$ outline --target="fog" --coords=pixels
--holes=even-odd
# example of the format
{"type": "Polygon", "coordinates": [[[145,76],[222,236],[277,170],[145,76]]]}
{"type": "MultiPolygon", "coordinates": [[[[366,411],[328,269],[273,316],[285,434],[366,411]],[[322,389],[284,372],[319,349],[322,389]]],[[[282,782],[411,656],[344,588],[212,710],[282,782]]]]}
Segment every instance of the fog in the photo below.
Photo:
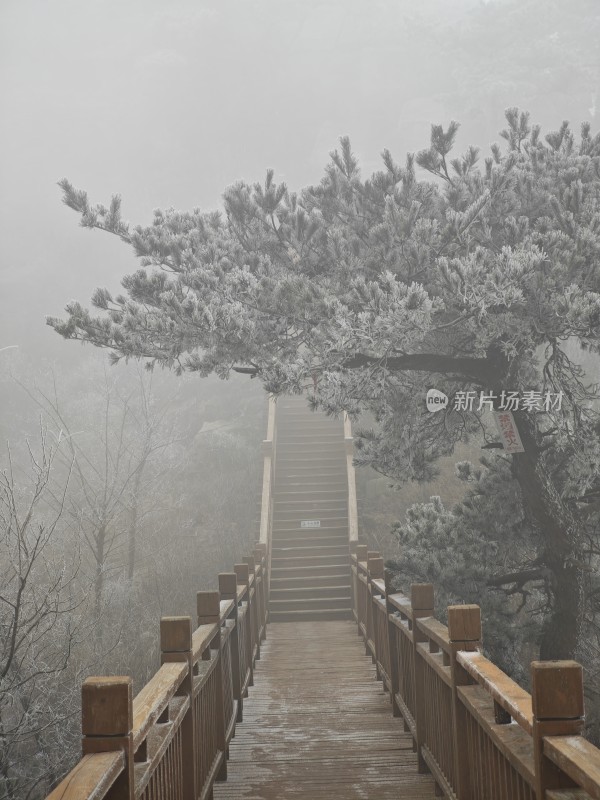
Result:
{"type": "Polygon", "coordinates": [[[26,353],[60,359],[77,345],[62,342],[43,325],[45,314],[59,315],[69,298],[86,301],[98,284],[115,288],[121,275],[135,267],[133,257],[115,240],[78,229],[76,217],[61,204],[57,181],[66,177],[100,203],[116,193],[123,195],[124,217],[138,224],[149,221],[153,207],[218,208],[223,189],[238,179],[261,180],[269,167],[294,190],[317,180],[340,135],[349,135],[366,175],[380,164],[379,153],[387,146],[401,163],[406,153],[428,146],[430,123],[462,122],[458,148],[471,142],[486,150],[504,124],[503,109],[513,105],[526,110],[547,130],[555,130],[566,117],[577,128],[582,120],[594,121],[598,90],[597,3],[583,0],[569,4],[494,0],[425,0],[421,2],[281,2],[273,1],[177,2],[91,0],[84,2],[4,0],[0,10],[0,88],[3,122],[0,132],[0,288],[2,305],[0,346],[17,345],[26,353]]]}
{"type": "MultiPolygon", "coordinates": [[[[600,103],[600,3],[595,0],[180,0],[1,0],[0,11],[0,466],[11,474],[5,442],[10,441],[15,480],[6,490],[25,503],[44,447],[60,449],[38,513],[44,523],[60,514],[51,556],[74,573],[73,583],[55,589],[77,599],[72,632],[62,625],[54,643],[56,657],[73,646],[73,656],[59,682],[51,678],[21,703],[29,709],[19,743],[0,755],[0,798],[40,798],[79,755],[79,679],[92,671],[132,673],[138,689],[154,670],[159,615],[190,613],[196,588],[212,588],[217,571],[229,567],[256,536],[266,405],[261,383],[236,374],[229,382],[157,370],[151,376],[133,362],[109,368],[105,352],[60,338],[45,322],[46,316],[60,317],[73,298],[86,305],[97,286],[118,292],[120,280],[140,266],[132,251],[115,237],[78,226],[78,215],[62,203],[58,181],[65,178],[99,204],[121,194],[124,220],[150,225],[154,208],[220,210],[224,190],[239,180],[262,181],[268,168],[293,191],[320,182],[331,151],[348,135],[364,178],[381,167],[381,151],[389,149],[397,162],[429,146],[431,125],[458,121],[457,154],[473,143],[486,156],[505,124],[505,108],[527,110],[544,135],[569,120],[576,134],[585,120],[597,134],[600,103]],[[53,734],[57,707],[69,709],[69,723],[53,734]],[[27,759],[38,750],[44,756],[36,766],[27,759]],[[34,741],[30,730],[45,731],[34,741]]],[[[374,543],[392,557],[390,527],[412,505],[439,494],[448,505],[460,501],[466,491],[454,468],[456,460],[478,457],[482,448],[461,443],[442,463],[438,483],[412,481],[399,500],[388,479],[365,470],[358,476],[360,509],[374,543]]],[[[0,726],[6,721],[0,694],[0,726]]],[[[582,352],[570,342],[574,360],[582,352]]]]}

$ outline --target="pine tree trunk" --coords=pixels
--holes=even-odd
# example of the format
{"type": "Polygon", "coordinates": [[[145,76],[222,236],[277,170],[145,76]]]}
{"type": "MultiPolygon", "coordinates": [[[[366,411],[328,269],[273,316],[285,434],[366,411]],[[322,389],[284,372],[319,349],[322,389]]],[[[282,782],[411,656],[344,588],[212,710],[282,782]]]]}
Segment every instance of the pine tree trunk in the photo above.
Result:
{"type": "Polygon", "coordinates": [[[578,538],[578,522],[563,501],[540,462],[540,454],[534,434],[532,424],[523,412],[514,412],[525,451],[521,454],[513,455],[512,471],[521,488],[526,517],[539,534],[542,546],[541,559],[551,574],[549,590],[551,609],[543,628],[540,646],[540,658],[546,660],[575,658],[583,619],[583,593],[581,570],[573,564],[581,559],[577,558],[578,538]]]}
{"type": "Polygon", "coordinates": [[[562,563],[555,566],[549,565],[552,576],[552,588],[553,604],[552,611],[543,627],[540,645],[540,659],[544,660],[567,659],[577,658],[577,650],[581,633],[582,613],[582,579],[581,570],[574,566],[562,563]]]}

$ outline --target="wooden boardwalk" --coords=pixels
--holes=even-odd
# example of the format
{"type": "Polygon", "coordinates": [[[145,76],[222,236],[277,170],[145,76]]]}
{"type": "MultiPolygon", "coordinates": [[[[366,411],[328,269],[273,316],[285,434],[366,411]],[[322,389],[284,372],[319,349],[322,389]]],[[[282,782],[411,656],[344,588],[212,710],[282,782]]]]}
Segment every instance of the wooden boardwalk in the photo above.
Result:
{"type": "Polygon", "coordinates": [[[375,800],[434,798],[434,784],[430,776],[418,775],[410,734],[404,733],[402,720],[391,716],[389,697],[377,680],[371,658],[364,655],[364,645],[357,635],[356,623],[348,621],[280,623],[270,625],[254,675],[255,684],[244,706],[244,722],[237,727],[235,737],[231,743],[227,782],[214,784],[214,800],[347,800],[371,798],[375,800]]]}

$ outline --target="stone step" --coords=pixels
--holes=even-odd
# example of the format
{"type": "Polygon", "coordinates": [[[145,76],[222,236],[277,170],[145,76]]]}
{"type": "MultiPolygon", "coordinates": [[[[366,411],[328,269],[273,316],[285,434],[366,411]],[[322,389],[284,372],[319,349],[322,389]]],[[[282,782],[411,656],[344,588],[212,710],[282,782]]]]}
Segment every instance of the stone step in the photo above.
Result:
{"type": "Polygon", "coordinates": [[[349,563],[344,563],[332,564],[309,565],[283,566],[277,565],[275,568],[272,564],[271,575],[271,585],[275,579],[286,581],[291,578],[309,578],[311,581],[314,577],[325,576],[343,576],[348,581],[350,574],[350,570],[349,563]]]}
{"type": "Polygon", "coordinates": [[[313,454],[304,454],[300,455],[296,454],[280,453],[276,453],[276,471],[278,472],[292,468],[311,468],[315,469],[325,467],[331,468],[336,466],[339,471],[345,468],[345,460],[341,454],[332,454],[324,453],[318,457],[313,454]]]}
{"type": "Polygon", "coordinates": [[[340,551],[344,549],[348,552],[349,545],[348,532],[346,531],[333,535],[323,535],[322,529],[305,529],[302,533],[311,533],[316,534],[311,536],[273,536],[272,541],[272,545],[273,551],[292,547],[296,547],[300,548],[317,546],[318,547],[336,546],[340,551]]]}
{"type": "Polygon", "coordinates": [[[306,489],[301,488],[293,490],[280,490],[275,492],[274,495],[276,502],[281,503],[285,501],[292,502],[296,500],[310,502],[316,502],[332,500],[341,501],[347,500],[347,490],[344,486],[336,488],[324,488],[320,490],[315,490],[314,488],[306,489]]]}
{"type": "Polygon", "coordinates": [[[311,555],[299,556],[297,555],[278,558],[271,557],[271,567],[272,573],[286,568],[303,567],[325,567],[329,565],[336,566],[344,565],[349,567],[349,552],[347,555],[334,553],[327,555],[311,555]]]}
{"type": "Polygon", "coordinates": [[[270,602],[277,600],[303,599],[324,598],[345,598],[350,599],[352,595],[352,590],[350,584],[341,584],[343,585],[327,586],[328,585],[318,586],[312,585],[289,588],[274,588],[271,585],[270,596],[270,602]]]}
{"type": "Polygon", "coordinates": [[[279,559],[294,557],[317,557],[333,555],[344,557],[349,556],[349,546],[347,542],[340,542],[332,544],[322,544],[320,540],[316,540],[306,545],[301,545],[294,541],[285,543],[277,543],[273,542],[272,551],[272,559],[279,559]]]}
{"type": "Polygon", "coordinates": [[[350,607],[342,609],[310,610],[302,611],[269,611],[269,623],[286,622],[321,621],[340,620],[349,620],[353,619],[352,609],[350,607]]]}
{"type": "Polygon", "coordinates": [[[275,493],[282,491],[314,491],[335,490],[342,489],[347,491],[347,475],[326,475],[320,476],[312,474],[296,476],[278,476],[274,483],[274,489],[275,493]]]}
{"type": "Polygon", "coordinates": [[[273,516],[273,529],[277,530],[283,527],[289,527],[291,522],[296,527],[302,529],[301,521],[320,521],[322,528],[326,524],[331,525],[333,520],[338,520],[338,524],[348,525],[346,504],[342,507],[327,509],[310,507],[303,509],[277,509],[277,513],[273,516]]]}
{"type": "Polygon", "coordinates": [[[313,530],[318,531],[343,531],[348,532],[348,522],[347,515],[340,515],[333,517],[314,517],[320,520],[321,524],[320,528],[302,528],[300,525],[300,519],[309,519],[304,517],[274,519],[272,531],[274,537],[281,533],[286,534],[292,534],[297,531],[302,533],[313,530]]]}
{"type": "Polygon", "coordinates": [[[306,588],[313,589],[317,587],[320,589],[331,589],[346,586],[350,579],[350,574],[346,567],[338,574],[332,574],[327,572],[316,574],[310,571],[307,575],[278,578],[271,575],[270,586],[270,591],[289,590],[302,590],[306,588]]]}
{"type": "Polygon", "coordinates": [[[316,597],[307,599],[269,600],[269,612],[283,612],[313,610],[325,610],[347,608],[351,606],[351,596],[341,597],[342,598],[320,597],[316,597]]]}

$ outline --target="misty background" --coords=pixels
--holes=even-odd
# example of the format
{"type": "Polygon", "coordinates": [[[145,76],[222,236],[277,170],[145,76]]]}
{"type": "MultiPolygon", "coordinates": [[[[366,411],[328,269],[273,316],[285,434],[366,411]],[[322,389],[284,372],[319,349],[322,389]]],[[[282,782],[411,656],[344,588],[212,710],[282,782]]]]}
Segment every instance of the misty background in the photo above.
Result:
{"type": "MultiPolygon", "coordinates": [[[[59,337],[45,323],[46,315],[59,316],[72,298],[87,305],[96,286],[117,290],[121,278],[139,267],[134,255],[118,239],[78,227],[77,216],[62,204],[57,182],[64,177],[88,193],[91,201],[106,203],[115,192],[123,197],[123,218],[146,225],[157,207],[216,209],[225,188],[237,180],[262,181],[268,168],[293,191],[318,181],[339,137],[348,134],[364,175],[380,168],[382,150],[387,147],[397,161],[428,146],[431,123],[460,122],[456,151],[474,143],[485,156],[505,125],[504,110],[511,105],[527,111],[545,134],[569,119],[575,131],[587,119],[597,133],[600,97],[600,0],[330,0],[171,0],[0,0],[0,20],[0,463],[6,465],[4,445],[9,438],[20,470],[17,483],[27,484],[27,439],[39,438],[40,419],[57,435],[66,422],[76,436],[83,473],[73,479],[60,544],[68,555],[81,544],[82,582],[104,581],[99,593],[83,601],[75,660],[45,706],[34,709],[39,722],[59,707],[68,709],[69,724],[56,735],[0,756],[0,789],[4,759],[19,781],[3,796],[26,797],[28,783],[47,768],[47,787],[78,753],[78,692],[81,677],[92,671],[131,672],[139,686],[154,669],[159,614],[189,613],[194,591],[240,557],[256,536],[260,457],[266,401],[259,383],[237,375],[228,382],[159,373],[150,378],[134,364],[106,367],[106,354],[59,337]],[[126,498],[111,519],[111,549],[108,556],[85,546],[84,530],[94,540],[94,519],[75,517],[74,509],[86,508],[82,497],[104,491],[94,460],[115,445],[114,433],[127,421],[125,446],[131,476],[144,463],[144,481],[131,493],[128,475],[115,471],[110,484],[126,498]],[[118,641],[132,641],[143,630],[137,649],[116,651],[118,641]],[[93,627],[101,608],[111,625],[93,627]],[[41,752],[48,763],[32,765],[31,754],[41,752]],[[166,502],[155,503],[159,486],[166,502]],[[131,555],[132,529],[138,545],[131,555]]],[[[459,447],[443,467],[441,485],[407,485],[400,493],[387,491],[388,480],[362,470],[358,475],[362,524],[374,543],[385,551],[387,530],[411,503],[439,493],[450,503],[464,492],[454,474],[454,462],[469,453],[459,447]]],[[[57,466],[56,485],[65,480],[69,458],[57,466]]]]}
{"type": "Polygon", "coordinates": [[[121,276],[135,268],[135,259],[117,240],[78,229],[76,217],[61,204],[57,181],[65,176],[99,203],[121,193],[124,217],[138,224],[149,220],[154,207],[217,208],[224,188],[238,179],[261,180],[269,167],[294,190],[317,180],[340,135],[349,135],[365,174],[380,166],[379,153],[386,147],[402,162],[405,153],[428,146],[430,123],[461,122],[457,150],[472,142],[486,152],[504,124],[503,109],[517,105],[547,132],[568,118],[576,129],[583,120],[595,121],[598,96],[600,12],[596,0],[577,0],[566,5],[558,0],[386,0],[310,0],[301,3],[276,0],[220,0],[216,1],[98,0],[4,0],[0,5],[0,90],[4,123],[0,128],[0,298],[0,346],[15,345],[32,358],[73,359],[79,345],[60,341],[44,324],[45,314],[58,315],[72,297],[85,303],[97,285],[115,288],[121,276]]]}

